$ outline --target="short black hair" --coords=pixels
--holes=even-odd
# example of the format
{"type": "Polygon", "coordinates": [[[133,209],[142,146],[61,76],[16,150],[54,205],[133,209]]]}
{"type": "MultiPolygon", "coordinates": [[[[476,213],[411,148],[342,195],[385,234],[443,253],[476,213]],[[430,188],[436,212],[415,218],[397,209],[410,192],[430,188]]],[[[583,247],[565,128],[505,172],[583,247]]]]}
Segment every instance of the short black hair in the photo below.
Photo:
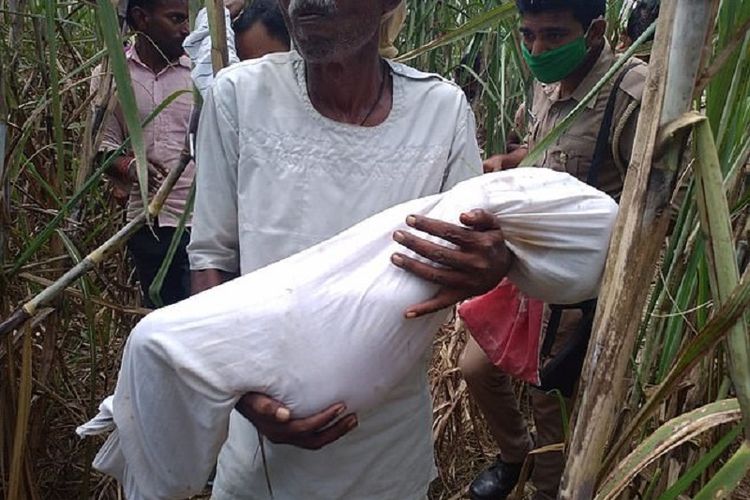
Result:
{"type": "Polygon", "coordinates": [[[285,23],[277,0],[252,0],[251,4],[245,8],[239,17],[234,22],[232,27],[237,34],[241,33],[249,29],[257,22],[261,22],[272,36],[289,46],[291,42],[289,33],[285,23]]]}
{"type": "Polygon", "coordinates": [[[629,16],[626,28],[626,32],[631,41],[635,41],[640,35],[644,33],[657,18],[659,14],[660,4],[659,0],[639,0],[634,6],[629,16]]]}
{"type": "Polygon", "coordinates": [[[527,13],[538,13],[552,11],[572,11],[574,17],[586,29],[590,26],[593,20],[606,14],[606,0],[516,0],[517,7],[522,16],[527,13]]]}

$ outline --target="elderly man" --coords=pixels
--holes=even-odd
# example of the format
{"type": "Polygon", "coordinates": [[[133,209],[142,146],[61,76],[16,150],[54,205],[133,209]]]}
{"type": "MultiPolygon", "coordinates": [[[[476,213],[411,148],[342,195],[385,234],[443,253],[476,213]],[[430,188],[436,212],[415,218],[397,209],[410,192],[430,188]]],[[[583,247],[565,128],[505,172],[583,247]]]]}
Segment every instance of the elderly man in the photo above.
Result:
{"type": "MultiPolygon", "coordinates": [[[[481,172],[481,160],[475,137],[474,117],[460,89],[445,80],[383,59],[378,48],[389,55],[406,7],[398,0],[279,0],[298,51],[272,55],[234,65],[219,74],[205,101],[197,147],[198,180],[194,228],[189,249],[195,293],[283,258],[323,240],[379,211],[413,198],[437,193],[481,172]]],[[[276,500],[325,499],[424,499],[435,473],[431,439],[431,408],[426,374],[429,352],[377,410],[361,415],[348,414],[343,404],[335,404],[318,414],[299,419],[280,403],[260,394],[248,394],[240,400],[230,422],[229,435],[220,455],[213,494],[215,499],[265,499],[271,496],[266,487],[266,473],[276,500]],[[264,461],[259,450],[259,435],[267,438],[264,461]]],[[[403,311],[407,318],[426,314],[492,288],[506,274],[511,258],[493,216],[480,210],[462,215],[462,228],[417,217],[408,219],[409,225],[453,242],[449,249],[400,232],[393,238],[441,265],[433,266],[396,253],[392,263],[444,286],[434,298],[403,311]]]]}

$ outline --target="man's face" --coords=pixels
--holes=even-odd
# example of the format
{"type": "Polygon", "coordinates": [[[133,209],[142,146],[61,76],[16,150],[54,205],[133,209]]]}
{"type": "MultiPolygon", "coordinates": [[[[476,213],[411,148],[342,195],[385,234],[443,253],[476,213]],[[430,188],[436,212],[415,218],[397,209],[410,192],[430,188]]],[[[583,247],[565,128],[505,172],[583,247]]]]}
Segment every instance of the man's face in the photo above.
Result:
{"type": "Polygon", "coordinates": [[[151,9],[145,9],[135,8],[133,14],[135,24],[134,28],[151,39],[156,46],[170,61],[178,59],[184,52],[182,44],[189,33],[188,0],[158,0],[151,9]]]}
{"type": "MultiPolygon", "coordinates": [[[[534,56],[565,45],[584,35],[586,31],[579,21],[574,18],[572,11],[548,11],[539,13],[525,13],[521,18],[520,31],[526,47],[534,56]]],[[[589,31],[587,38],[587,45],[591,47],[596,45],[602,41],[603,30],[599,29],[599,24],[605,24],[604,21],[595,21],[589,31]]]]}
{"type": "Polygon", "coordinates": [[[347,55],[355,52],[367,43],[378,37],[381,17],[384,11],[384,5],[396,4],[395,0],[278,0],[297,49],[308,62],[329,62],[338,60],[347,55]]]}

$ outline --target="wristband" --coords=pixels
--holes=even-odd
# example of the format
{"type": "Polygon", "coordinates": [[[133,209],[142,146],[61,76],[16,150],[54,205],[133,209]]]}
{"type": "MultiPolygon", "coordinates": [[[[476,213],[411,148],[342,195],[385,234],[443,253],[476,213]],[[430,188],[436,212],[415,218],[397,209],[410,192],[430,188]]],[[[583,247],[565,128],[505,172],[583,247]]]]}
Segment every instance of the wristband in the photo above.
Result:
{"type": "Polygon", "coordinates": [[[130,172],[131,166],[135,164],[136,160],[135,158],[131,158],[129,162],[123,167],[120,168],[120,175],[124,177],[128,180],[132,180],[131,177],[130,172]]]}

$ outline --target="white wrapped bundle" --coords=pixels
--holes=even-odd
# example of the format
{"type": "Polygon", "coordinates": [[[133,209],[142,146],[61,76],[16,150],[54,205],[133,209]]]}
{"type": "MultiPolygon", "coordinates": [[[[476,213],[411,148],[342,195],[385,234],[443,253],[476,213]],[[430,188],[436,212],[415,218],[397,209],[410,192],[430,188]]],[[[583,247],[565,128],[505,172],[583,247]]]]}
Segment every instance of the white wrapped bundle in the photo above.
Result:
{"type": "Polygon", "coordinates": [[[239,397],[248,392],[263,392],[288,405],[295,417],[304,417],[340,401],[363,419],[419,360],[448,313],[444,311],[418,319],[404,320],[405,308],[435,295],[437,287],[391,265],[391,254],[405,250],[391,240],[394,229],[408,229],[403,223],[408,214],[419,214],[456,223],[461,212],[484,207],[498,216],[509,247],[518,258],[509,276],[526,294],[556,303],[577,302],[596,296],[617,206],[611,198],[567,175],[545,169],[527,168],[483,176],[463,182],[449,192],[401,204],[372,217],[338,235],[303,252],[174,305],[152,312],[137,325],[127,343],[114,396],[103,404],[99,416],[78,431],[82,435],[115,430],[96,458],[95,467],[122,480],[128,499],[180,499],[201,491],[227,433],[229,414],[239,397]]]}

